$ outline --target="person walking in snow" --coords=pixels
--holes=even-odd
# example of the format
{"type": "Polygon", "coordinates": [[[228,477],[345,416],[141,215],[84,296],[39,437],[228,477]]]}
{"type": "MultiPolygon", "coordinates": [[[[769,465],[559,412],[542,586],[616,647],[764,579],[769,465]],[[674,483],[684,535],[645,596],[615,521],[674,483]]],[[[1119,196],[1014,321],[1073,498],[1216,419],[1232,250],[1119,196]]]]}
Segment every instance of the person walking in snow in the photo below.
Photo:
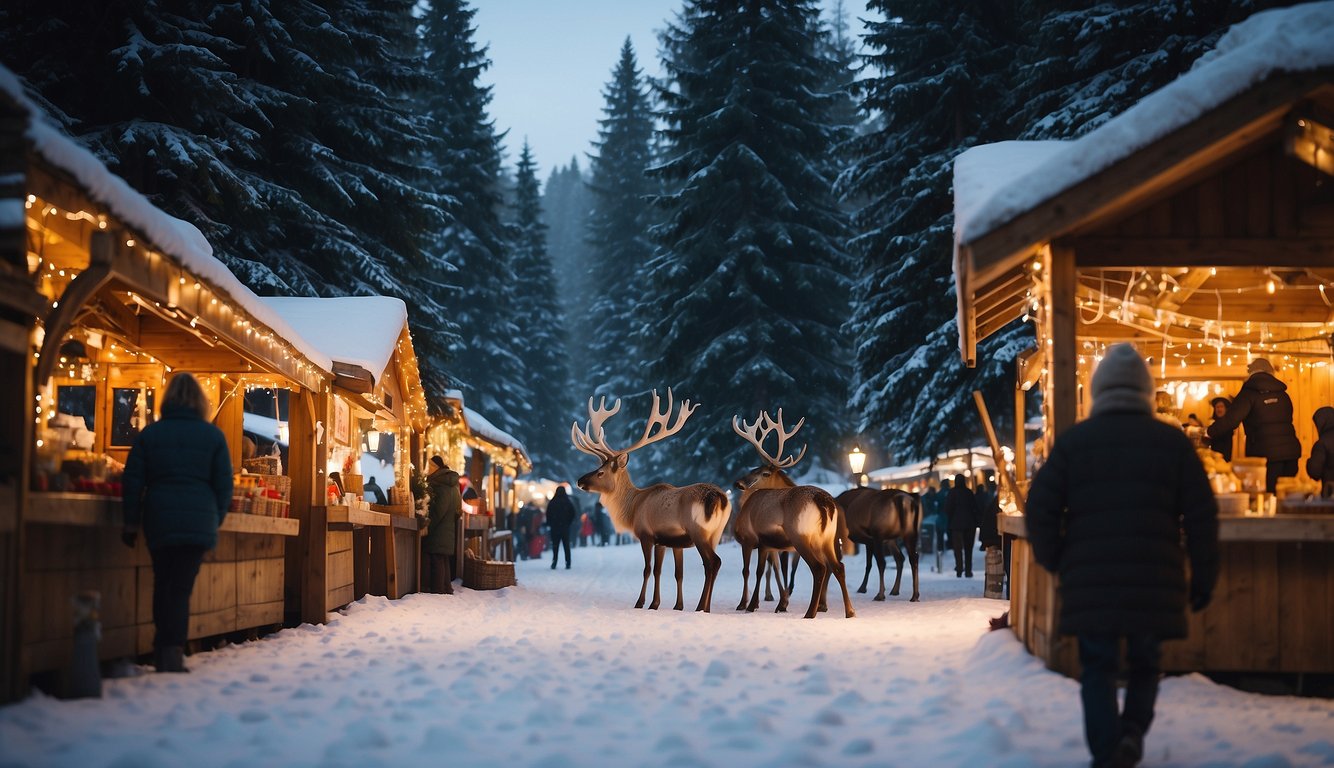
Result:
{"type": "Polygon", "coordinates": [[[955,556],[956,577],[973,577],[972,566],[972,550],[979,519],[977,500],[972,490],[968,488],[964,474],[957,474],[944,502],[943,513],[949,524],[951,546],[955,556]]]}
{"type": "Polygon", "coordinates": [[[1181,430],[1154,417],[1154,382],[1145,362],[1131,344],[1110,346],[1093,375],[1090,388],[1093,400],[1090,416],[1058,436],[1048,459],[1034,477],[1027,499],[1026,524],[1033,555],[1042,568],[1059,575],[1061,601],[1059,631],[1077,636],[1085,736],[1095,766],[1135,766],[1143,755],[1144,738],[1153,722],[1163,640],[1187,635],[1186,607],[1199,612],[1209,604],[1218,572],[1218,508],[1207,476],[1189,438],[1181,430]],[[1116,684],[1123,640],[1127,665],[1125,706],[1118,712],[1116,684]]]}
{"type": "Polygon", "coordinates": [[[550,534],[553,554],[551,568],[556,569],[560,548],[564,549],[565,562],[567,570],[571,567],[570,550],[573,523],[576,518],[576,511],[563,482],[556,490],[554,496],[548,503],[546,517],[550,534]]]}
{"type": "Polygon", "coordinates": [[[141,527],[150,553],[153,571],[152,615],[155,628],[154,642],[155,666],[158,672],[189,672],[184,665],[184,648],[188,635],[190,597],[205,553],[218,545],[218,528],[230,509],[233,486],[231,455],[223,433],[209,421],[211,410],[207,396],[193,375],[181,371],[174,376],[162,398],[161,419],[136,435],[123,471],[123,543],[133,549],[141,527]]]}
{"type": "Polygon", "coordinates": [[[1208,428],[1210,438],[1228,433],[1242,425],[1245,435],[1244,452],[1247,457],[1264,457],[1266,461],[1266,493],[1275,493],[1278,478],[1296,476],[1302,449],[1293,424],[1293,404],[1286,391],[1287,386],[1277,378],[1271,363],[1265,358],[1256,358],[1248,364],[1247,369],[1250,375],[1228,407],[1225,414],[1214,421],[1208,428]]]}
{"type": "Polygon", "coordinates": [[[1321,484],[1320,497],[1326,499],[1334,497],[1334,407],[1322,406],[1315,411],[1313,418],[1318,437],[1312,448],[1311,453],[1306,463],[1306,472],[1312,479],[1321,484]]]}
{"type": "Polygon", "coordinates": [[[439,455],[430,458],[433,470],[427,479],[430,497],[429,508],[428,531],[424,541],[424,549],[426,553],[425,591],[437,594],[454,594],[452,583],[457,570],[457,533],[462,511],[462,499],[459,474],[448,467],[439,455]]]}

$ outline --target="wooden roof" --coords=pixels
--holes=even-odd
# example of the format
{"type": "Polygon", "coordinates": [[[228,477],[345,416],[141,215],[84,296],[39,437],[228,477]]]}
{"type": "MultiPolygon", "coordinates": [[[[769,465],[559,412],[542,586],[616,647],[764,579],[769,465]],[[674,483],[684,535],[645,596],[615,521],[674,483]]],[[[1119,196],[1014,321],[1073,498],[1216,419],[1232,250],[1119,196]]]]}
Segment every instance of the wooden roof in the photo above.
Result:
{"type": "Polygon", "coordinates": [[[1303,73],[1273,75],[1183,126],[1057,195],[1018,213],[971,242],[956,241],[954,253],[961,354],[969,365],[975,364],[977,342],[1024,314],[1031,299],[1033,261],[1053,241],[1072,252],[1083,276],[1097,269],[1170,267],[1172,280],[1186,280],[1192,287],[1181,298],[1180,312],[1213,319],[1220,291],[1266,284],[1272,277],[1254,270],[1272,269],[1280,285],[1312,289],[1273,294],[1248,291],[1227,303],[1228,320],[1315,323],[1330,320],[1324,294],[1314,284],[1334,280],[1334,230],[1327,229],[1334,206],[1328,181],[1321,183],[1321,172],[1285,154],[1284,143],[1300,114],[1334,115],[1334,70],[1326,68],[1303,73]],[[1242,268],[1245,272],[1218,277],[1218,268],[1242,268]],[[1192,272],[1195,268],[1212,268],[1211,275],[1192,272]]]}

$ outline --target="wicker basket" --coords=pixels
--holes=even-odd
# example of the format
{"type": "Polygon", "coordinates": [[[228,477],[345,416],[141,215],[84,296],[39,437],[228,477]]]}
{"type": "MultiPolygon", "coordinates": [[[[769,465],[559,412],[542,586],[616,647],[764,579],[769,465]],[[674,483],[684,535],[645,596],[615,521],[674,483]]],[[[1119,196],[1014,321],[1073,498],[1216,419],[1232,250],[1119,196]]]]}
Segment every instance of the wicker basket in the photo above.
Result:
{"type": "Polygon", "coordinates": [[[483,560],[478,559],[469,552],[465,552],[462,577],[463,585],[468,588],[476,590],[493,590],[515,585],[516,581],[514,563],[510,562],[483,560]]]}

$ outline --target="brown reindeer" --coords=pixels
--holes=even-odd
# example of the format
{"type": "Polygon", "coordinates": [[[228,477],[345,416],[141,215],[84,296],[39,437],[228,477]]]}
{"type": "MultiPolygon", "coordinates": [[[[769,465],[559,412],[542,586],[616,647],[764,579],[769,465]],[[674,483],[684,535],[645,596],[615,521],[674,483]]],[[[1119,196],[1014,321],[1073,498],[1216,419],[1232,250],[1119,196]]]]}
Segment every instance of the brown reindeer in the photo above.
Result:
{"type": "Polygon", "coordinates": [[[910,602],[920,601],[918,569],[919,560],[918,541],[922,517],[922,506],[920,496],[896,489],[879,490],[864,488],[855,488],[840,494],[837,500],[846,513],[849,536],[853,542],[867,545],[867,559],[866,574],[858,593],[867,592],[871,560],[874,556],[879,569],[880,587],[874,601],[885,601],[885,556],[888,551],[894,558],[898,569],[891,594],[897,596],[900,592],[904,556],[897,543],[899,539],[903,540],[913,577],[913,592],[910,602]]]}
{"type": "MultiPolygon", "coordinates": [[[[743,550],[743,604],[750,548],[759,548],[755,589],[746,610],[753,611],[758,607],[761,580],[766,560],[776,561],[775,552],[794,549],[812,572],[812,598],[804,618],[814,618],[822,603],[831,573],[836,577],[842,590],[846,618],[855,617],[847,589],[843,565],[838,553],[839,509],[831,495],[814,486],[796,486],[784,472],[804,456],[805,448],[795,457],[783,457],[785,442],[801,428],[804,418],[790,431],[783,430],[781,408],[776,421],[763,411],[755,422],[741,427],[734,416],[732,428],[755,448],[763,460],[762,464],[735,482],[742,495],[734,533],[743,550]],[[778,433],[777,452],[771,456],[762,445],[771,432],[778,433]]],[[[776,612],[786,611],[789,595],[780,578],[780,600],[776,612]]]]}
{"type": "Polygon", "coordinates": [[[704,586],[696,610],[708,612],[711,606],[711,594],[722,560],[715,552],[731,513],[728,495],[717,485],[702,483],[679,487],[661,483],[641,489],[633,484],[627,468],[628,454],[642,447],[678,433],[697,406],[687,400],[683,402],[674,424],[669,429],[668,422],[673,409],[672,394],[669,387],[666,411],[659,412],[660,399],[654,390],[652,410],[642,437],[631,446],[620,450],[609,447],[605,438],[603,423],[620,410],[620,399],[608,410],[603,397],[595,409],[592,398],[588,402],[589,420],[582,431],[573,423],[571,436],[574,447],[599,459],[601,466],[578,479],[578,488],[599,493],[601,501],[618,531],[633,533],[641,543],[644,559],[643,583],[635,608],[644,607],[652,554],[654,590],[650,609],[658,609],[660,602],[660,576],[664,547],[672,547],[676,565],[677,599],[674,610],[683,610],[681,549],[693,545],[701,556],[705,574],[704,586]]]}

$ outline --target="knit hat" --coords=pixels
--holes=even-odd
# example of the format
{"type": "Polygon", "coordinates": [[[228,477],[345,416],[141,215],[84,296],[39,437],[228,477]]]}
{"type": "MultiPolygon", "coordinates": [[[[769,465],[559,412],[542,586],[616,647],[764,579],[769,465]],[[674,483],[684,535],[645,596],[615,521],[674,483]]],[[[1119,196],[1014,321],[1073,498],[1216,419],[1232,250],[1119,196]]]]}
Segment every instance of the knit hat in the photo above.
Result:
{"type": "Polygon", "coordinates": [[[1252,374],[1260,372],[1267,373],[1273,375],[1275,371],[1271,363],[1265,358],[1258,357],[1247,364],[1247,371],[1252,374]]]}
{"type": "Polygon", "coordinates": [[[1129,390],[1141,396],[1151,403],[1154,395],[1154,381],[1146,364],[1133,345],[1126,343],[1120,343],[1109,347],[1094,373],[1091,382],[1091,393],[1095,401],[1106,392],[1117,390],[1129,390]]]}
{"type": "Polygon", "coordinates": [[[444,461],[440,455],[436,455],[431,457],[430,461],[439,469],[445,469],[446,465],[444,461]]]}

